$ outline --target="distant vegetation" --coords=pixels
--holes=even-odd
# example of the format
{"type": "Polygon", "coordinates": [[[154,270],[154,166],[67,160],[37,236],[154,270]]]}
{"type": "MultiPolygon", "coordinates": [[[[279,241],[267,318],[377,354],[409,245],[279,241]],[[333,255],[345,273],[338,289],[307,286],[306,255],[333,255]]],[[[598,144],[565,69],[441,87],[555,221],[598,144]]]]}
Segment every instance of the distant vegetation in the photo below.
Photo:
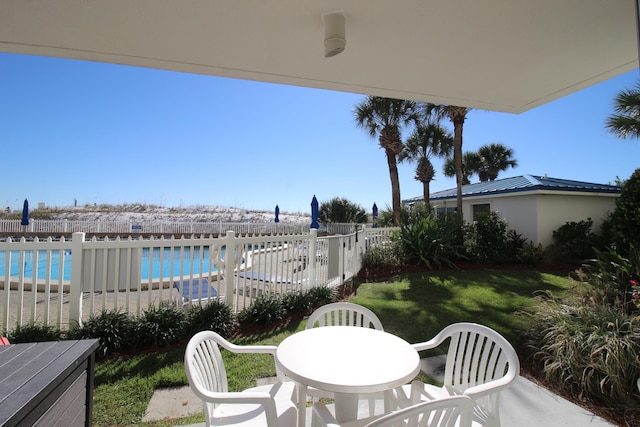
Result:
{"type": "MultiPolygon", "coordinates": [[[[88,204],[78,207],[46,207],[42,209],[34,208],[30,209],[30,219],[37,220],[53,220],[60,219],[90,221],[125,221],[130,219],[154,221],[197,222],[269,222],[274,220],[274,212],[263,210],[248,210],[242,208],[198,205],[181,207],[166,207],[150,204],[133,203],[116,205],[104,204],[88,204]]],[[[284,222],[308,222],[311,213],[293,213],[280,211],[280,220],[284,222]]],[[[22,209],[16,209],[9,212],[6,209],[0,212],[0,219],[19,220],[22,216],[22,209]]]]}

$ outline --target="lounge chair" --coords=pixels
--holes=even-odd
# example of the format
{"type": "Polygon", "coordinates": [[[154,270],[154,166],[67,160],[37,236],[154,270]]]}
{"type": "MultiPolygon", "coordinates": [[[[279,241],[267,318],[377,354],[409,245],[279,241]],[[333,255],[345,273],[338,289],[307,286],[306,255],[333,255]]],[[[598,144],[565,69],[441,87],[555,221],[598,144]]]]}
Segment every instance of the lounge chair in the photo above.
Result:
{"type": "Polygon", "coordinates": [[[174,281],[172,285],[177,289],[179,296],[176,300],[176,304],[180,300],[183,307],[189,303],[193,304],[205,302],[216,299],[222,299],[225,297],[219,297],[216,289],[209,283],[207,279],[200,278],[190,280],[174,281]]]}
{"type": "Polygon", "coordinates": [[[256,271],[249,271],[247,272],[241,272],[237,274],[237,277],[252,280],[262,281],[266,283],[287,284],[299,284],[304,282],[306,280],[300,279],[295,279],[287,277],[283,277],[277,276],[273,277],[269,274],[256,271]]]}

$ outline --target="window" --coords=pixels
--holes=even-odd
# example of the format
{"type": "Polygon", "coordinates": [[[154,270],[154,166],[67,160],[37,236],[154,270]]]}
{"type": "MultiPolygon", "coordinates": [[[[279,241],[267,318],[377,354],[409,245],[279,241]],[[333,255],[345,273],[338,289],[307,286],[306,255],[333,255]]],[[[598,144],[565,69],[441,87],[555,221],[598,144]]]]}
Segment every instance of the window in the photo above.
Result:
{"type": "Polygon", "coordinates": [[[450,214],[455,213],[457,208],[455,207],[438,207],[434,210],[436,211],[436,216],[442,215],[446,213],[446,214],[450,214]]]}
{"type": "Polygon", "coordinates": [[[473,221],[477,221],[478,219],[478,215],[482,213],[490,213],[491,209],[490,210],[490,205],[491,204],[488,203],[484,204],[478,204],[472,205],[472,211],[473,221]]]}

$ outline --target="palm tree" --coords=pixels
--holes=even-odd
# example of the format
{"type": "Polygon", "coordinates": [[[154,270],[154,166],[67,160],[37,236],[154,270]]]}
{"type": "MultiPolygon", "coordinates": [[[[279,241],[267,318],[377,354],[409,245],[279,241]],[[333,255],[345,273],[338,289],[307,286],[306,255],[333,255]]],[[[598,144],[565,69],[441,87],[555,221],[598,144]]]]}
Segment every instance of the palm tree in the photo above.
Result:
{"type": "Polygon", "coordinates": [[[434,115],[436,119],[447,118],[453,123],[454,129],[454,139],[453,160],[455,165],[457,192],[457,214],[460,220],[463,220],[462,201],[462,189],[463,181],[462,158],[462,144],[463,126],[467,113],[472,110],[466,107],[442,105],[443,104],[432,104],[428,103],[424,105],[424,109],[427,116],[434,115]]]}
{"type": "MultiPolygon", "coordinates": [[[[477,172],[481,161],[480,158],[476,152],[466,152],[463,154],[462,167],[462,185],[466,185],[470,184],[471,175],[477,172]]],[[[455,163],[453,158],[449,156],[445,160],[443,170],[443,174],[447,177],[455,177],[456,175],[455,163]]]]}
{"type": "Polygon", "coordinates": [[[635,88],[621,91],[614,99],[614,109],[615,113],[608,118],[605,124],[606,128],[618,138],[636,138],[640,137],[640,82],[636,84],[635,88]]]}
{"type": "Polygon", "coordinates": [[[517,162],[513,157],[513,150],[502,144],[496,143],[491,143],[480,147],[478,152],[481,162],[481,166],[478,172],[480,181],[494,181],[498,176],[500,171],[504,171],[510,167],[517,167],[517,162]]]}
{"type": "Polygon", "coordinates": [[[415,102],[374,96],[368,96],[354,108],[354,114],[357,125],[367,130],[372,138],[378,137],[380,147],[384,149],[387,159],[392,190],[392,206],[395,225],[400,224],[401,204],[399,179],[397,167],[397,156],[400,152],[403,145],[400,131],[401,127],[413,122],[418,119],[415,102]]]}
{"type": "Polygon", "coordinates": [[[398,161],[417,162],[415,179],[423,183],[423,196],[425,205],[429,206],[430,191],[429,186],[435,175],[435,170],[430,159],[432,156],[439,157],[445,157],[450,155],[453,147],[453,138],[450,132],[441,127],[439,123],[428,122],[419,124],[407,140],[403,148],[398,157],[398,161]]]}

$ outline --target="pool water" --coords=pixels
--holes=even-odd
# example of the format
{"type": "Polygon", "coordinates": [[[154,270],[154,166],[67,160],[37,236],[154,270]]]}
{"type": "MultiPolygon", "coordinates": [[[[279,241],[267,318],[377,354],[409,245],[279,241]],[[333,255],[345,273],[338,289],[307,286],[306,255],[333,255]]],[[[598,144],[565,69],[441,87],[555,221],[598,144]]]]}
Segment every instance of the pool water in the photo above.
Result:
{"type": "MultiPolygon", "coordinates": [[[[184,274],[186,275],[217,271],[213,263],[215,259],[210,263],[208,247],[202,248],[179,248],[175,248],[171,259],[171,248],[153,248],[152,254],[149,248],[143,248],[142,253],[140,271],[142,280],[153,279],[175,275],[184,274]],[[190,263],[192,249],[193,251],[193,267],[190,263]]],[[[72,255],[70,250],[63,251],[50,251],[50,280],[58,280],[60,272],[60,263],[63,263],[63,280],[70,280],[72,255]]],[[[47,276],[47,250],[38,251],[38,262],[36,268],[37,278],[44,280],[47,276]]],[[[24,277],[32,279],[34,274],[34,251],[25,251],[24,260],[24,277]]],[[[10,276],[19,276],[21,269],[21,260],[19,251],[11,251],[10,276]]],[[[7,256],[6,251],[0,251],[0,281],[5,277],[7,256]]],[[[220,257],[224,259],[224,248],[222,248],[220,257]]]]}

